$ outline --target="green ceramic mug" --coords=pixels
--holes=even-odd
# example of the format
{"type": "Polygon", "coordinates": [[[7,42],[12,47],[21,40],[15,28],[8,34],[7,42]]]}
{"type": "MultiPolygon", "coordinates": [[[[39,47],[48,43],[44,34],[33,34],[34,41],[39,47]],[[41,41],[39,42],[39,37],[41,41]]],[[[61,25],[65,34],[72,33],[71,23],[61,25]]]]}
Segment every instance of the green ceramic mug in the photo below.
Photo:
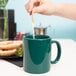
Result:
{"type": "Polygon", "coordinates": [[[24,35],[23,38],[23,53],[24,51],[23,60],[23,65],[24,71],[29,72],[27,73],[39,74],[48,72],[50,69],[50,63],[53,64],[57,63],[59,61],[61,54],[61,47],[58,41],[53,41],[49,36],[45,35],[36,35],[34,40],[32,35],[26,35],[28,36],[24,35]],[[57,46],[57,51],[58,49],[57,53],[57,56],[55,60],[53,62],[51,59],[51,46],[54,42],[57,46]]]}

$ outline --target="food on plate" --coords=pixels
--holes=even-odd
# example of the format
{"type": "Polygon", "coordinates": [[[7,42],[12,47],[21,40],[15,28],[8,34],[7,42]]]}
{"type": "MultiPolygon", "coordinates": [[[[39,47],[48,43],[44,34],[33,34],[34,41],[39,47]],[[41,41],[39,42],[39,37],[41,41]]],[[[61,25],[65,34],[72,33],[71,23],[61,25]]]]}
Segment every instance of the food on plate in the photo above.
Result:
{"type": "Polygon", "coordinates": [[[16,49],[13,49],[8,51],[6,50],[0,50],[0,56],[10,56],[15,54],[16,53],[16,49]]]}
{"type": "Polygon", "coordinates": [[[18,40],[17,41],[13,40],[15,41],[1,41],[0,44],[0,50],[6,50],[15,49],[22,45],[22,41],[18,40]]]}
{"type": "Polygon", "coordinates": [[[16,49],[16,56],[21,57],[23,56],[23,49],[21,45],[20,47],[16,49]]]}
{"type": "Polygon", "coordinates": [[[0,44],[0,56],[7,56],[16,55],[17,51],[18,53],[18,47],[19,49],[22,45],[24,43],[20,40],[15,40],[11,41],[13,40],[10,40],[6,41],[1,41],[0,44]]]}

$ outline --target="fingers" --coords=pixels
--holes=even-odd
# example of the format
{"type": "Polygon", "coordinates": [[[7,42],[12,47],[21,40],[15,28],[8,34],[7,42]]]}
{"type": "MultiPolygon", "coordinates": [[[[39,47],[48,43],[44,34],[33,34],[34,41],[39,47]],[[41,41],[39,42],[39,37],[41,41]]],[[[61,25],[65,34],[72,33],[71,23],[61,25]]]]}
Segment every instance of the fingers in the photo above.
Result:
{"type": "Polygon", "coordinates": [[[34,6],[34,2],[32,0],[29,4],[29,13],[31,14],[34,6]]]}
{"type": "Polygon", "coordinates": [[[28,2],[28,3],[25,4],[25,7],[27,11],[31,14],[32,10],[34,6],[34,1],[30,0],[28,2]]]}
{"type": "Polygon", "coordinates": [[[26,10],[30,13],[28,14],[32,14],[32,12],[33,8],[39,6],[40,5],[40,1],[38,0],[29,0],[29,1],[25,6],[26,10]]]}

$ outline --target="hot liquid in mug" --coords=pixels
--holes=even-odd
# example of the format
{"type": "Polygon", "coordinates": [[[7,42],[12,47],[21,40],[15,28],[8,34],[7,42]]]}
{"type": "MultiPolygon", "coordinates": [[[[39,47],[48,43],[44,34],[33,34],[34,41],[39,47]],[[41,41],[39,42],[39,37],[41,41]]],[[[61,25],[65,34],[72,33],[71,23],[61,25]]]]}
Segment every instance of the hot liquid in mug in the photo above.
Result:
{"type": "Polygon", "coordinates": [[[61,54],[61,47],[58,41],[56,41],[52,40],[49,36],[45,35],[35,35],[35,39],[34,40],[32,35],[26,35],[28,36],[24,35],[23,38],[23,53],[24,51],[23,60],[23,67],[25,72],[36,74],[40,74],[45,73],[49,71],[51,67],[50,68],[50,64],[54,64],[58,62],[60,58],[61,54]],[[57,46],[57,55],[55,60],[53,62],[51,59],[51,47],[54,42],[57,46]]]}

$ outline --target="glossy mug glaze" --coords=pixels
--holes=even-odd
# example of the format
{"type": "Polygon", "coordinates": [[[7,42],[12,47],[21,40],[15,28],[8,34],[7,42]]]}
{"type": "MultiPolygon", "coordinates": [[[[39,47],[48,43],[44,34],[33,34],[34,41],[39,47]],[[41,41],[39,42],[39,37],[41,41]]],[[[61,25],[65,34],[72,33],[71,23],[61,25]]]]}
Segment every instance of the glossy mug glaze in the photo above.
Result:
{"type": "Polygon", "coordinates": [[[23,65],[24,71],[29,72],[27,73],[39,74],[48,72],[50,69],[50,64],[54,64],[58,62],[60,58],[61,54],[61,47],[58,41],[56,41],[52,40],[49,36],[45,35],[36,35],[34,40],[32,35],[29,35],[25,36],[24,34],[23,39],[23,53],[24,51],[23,60],[23,65]],[[55,60],[53,62],[51,59],[51,46],[54,42],[57,46],[57,56],[55,60]]]}

